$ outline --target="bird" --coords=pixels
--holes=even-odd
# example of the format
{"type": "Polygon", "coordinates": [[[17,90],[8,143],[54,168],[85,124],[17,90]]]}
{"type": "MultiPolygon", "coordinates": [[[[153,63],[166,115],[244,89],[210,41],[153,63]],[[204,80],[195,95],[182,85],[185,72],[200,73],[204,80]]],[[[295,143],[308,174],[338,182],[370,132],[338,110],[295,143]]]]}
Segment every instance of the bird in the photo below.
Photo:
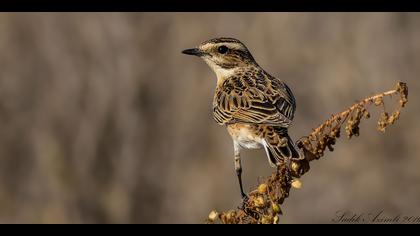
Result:
{"type": "Polygon", "coordinates": [[[291,160],[303,160],[303,155],[288,134],[288,129],[292,123],[296,108],[296,100],[290,88],[281,80],[267,73],[256,61],[246,46],[238,39],[226,37],[218,37],[203,42],[194,48],[183,50],[182,53],[202,58],[215,73],[217,80],[212,107],[214,120],[220,125],[225,126],[233,141],[234,157],[234,165],[239,184],[242,200],[248,197],[244,192],[242,181],[241,149],[264,149],[270,165],[274,168],[284,164],[290,168],[291,160]]]}

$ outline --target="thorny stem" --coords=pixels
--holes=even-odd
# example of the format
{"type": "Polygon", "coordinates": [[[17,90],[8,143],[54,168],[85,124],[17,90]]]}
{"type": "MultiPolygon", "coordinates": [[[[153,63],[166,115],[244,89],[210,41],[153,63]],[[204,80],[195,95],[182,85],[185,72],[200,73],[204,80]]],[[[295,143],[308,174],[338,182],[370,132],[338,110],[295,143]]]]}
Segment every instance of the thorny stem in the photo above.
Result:
{"type": "Polygon", "coordinates": [[[219,213],[212,211],[205,223],[214,223],[218,222],[226,224],[260,223],[267,224],[275,224],[279,222],[279,218],[282,213],[280,206],[289,195],[290,188],[293,186],[292,181],[300,177],[304,174],[309,171],[309,162],[318,159],[323,156],[326,148],[332,151],[337,138],[340,138],[340,131],[343,124],[347,123],[345,128],[348,138],[359,135],[359,125],[362,118],[368,119],[371,116],[367,109],[367,105],[381,106],[383,110],[378,121],[378,130],[384,133],[386,127],[393,124],[399,118],[401,109],[405,106],[408,101],[408,88],[406,84],[402,82],[398,82],[395,89],[368,97],[359,102],[355,103],[344,111],[334,115],[312,131],[309,135],[301,138],[296,143],[303,153],[305,158],[301,160],[293,160],[290,166],[282,165],[270,176],[263,179],[256,190],[251,191],[248,198],[243,204],[243,208],[219,213]],[[385,110],[384,97],[400,93],[399,106],[390,116],[385,110]]]}

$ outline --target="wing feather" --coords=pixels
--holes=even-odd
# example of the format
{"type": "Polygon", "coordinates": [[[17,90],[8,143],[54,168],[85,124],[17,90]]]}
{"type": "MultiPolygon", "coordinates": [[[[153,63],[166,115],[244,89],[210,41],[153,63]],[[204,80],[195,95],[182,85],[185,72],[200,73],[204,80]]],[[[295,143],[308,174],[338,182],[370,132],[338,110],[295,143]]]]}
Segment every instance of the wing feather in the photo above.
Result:
{"type": "Polygon", "coordinates": [[[295,100],[291,91],[283,82],[265,73],[258,72],[258,79],[251,76],[247,76],[242,78],[234,77],[226,79],[221,85],[217,87],[213,107],[214,119],[220,124],[225,124],[239,122],[245,123],[268,124],[275,126],[288,127],[292,121],[296,107],[295,100]]]}

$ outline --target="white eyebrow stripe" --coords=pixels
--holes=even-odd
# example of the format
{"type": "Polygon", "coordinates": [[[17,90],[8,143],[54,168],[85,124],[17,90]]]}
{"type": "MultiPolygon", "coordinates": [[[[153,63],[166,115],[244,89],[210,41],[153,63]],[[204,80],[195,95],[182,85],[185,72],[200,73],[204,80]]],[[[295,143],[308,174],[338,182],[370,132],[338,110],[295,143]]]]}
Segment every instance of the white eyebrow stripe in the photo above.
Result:
{"type": "Polygon", "coordinates": [[[244,49],[242,45],[237,43],[220,43],[220,45],[224,45],[231,49],[235,49],[237,50],[244,49]]]}
{"type": "Polygon", "coordinates": [[[223,42],[219,43],[210,43],[212,42],[202,45],[201,48],[203,50],[207,50],[212,47],[225,45],[226,46],[231,49],[239,50],[243,50],[245,49],[243,45],[236,43],[223,42]]]}

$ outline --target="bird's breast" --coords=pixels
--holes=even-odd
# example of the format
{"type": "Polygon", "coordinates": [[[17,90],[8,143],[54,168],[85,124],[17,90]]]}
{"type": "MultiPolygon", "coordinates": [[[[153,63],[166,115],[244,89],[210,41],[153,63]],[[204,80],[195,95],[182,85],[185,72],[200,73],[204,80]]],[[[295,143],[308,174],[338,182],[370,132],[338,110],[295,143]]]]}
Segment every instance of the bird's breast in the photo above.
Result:
{"type": "Polygon", "coordinates": [[[259,149],[263,147],[263,140],[258,133],[258,125],[235,123],[236,124],[231,124],[227,126],[227,129],[229,133],[235,141],[239,143],[243,148],[252,149],[259,149]]]}

